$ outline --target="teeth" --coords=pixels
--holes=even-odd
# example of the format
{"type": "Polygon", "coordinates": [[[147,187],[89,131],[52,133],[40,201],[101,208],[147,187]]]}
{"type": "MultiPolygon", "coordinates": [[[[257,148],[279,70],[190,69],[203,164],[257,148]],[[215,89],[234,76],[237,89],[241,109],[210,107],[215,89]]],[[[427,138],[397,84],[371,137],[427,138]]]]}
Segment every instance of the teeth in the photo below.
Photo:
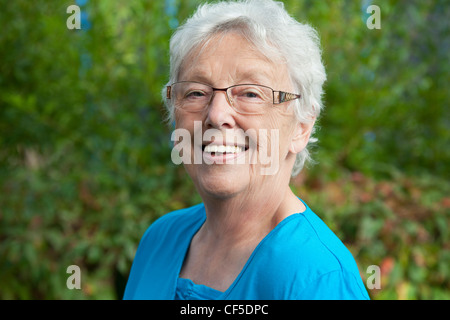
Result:
{"type": "Polygon", "coordinates": [[[209,146],[205,146],[204,152],[213,153],[239,153],[243,151],[243,148],[239,146],[232,146],[226,145],[228,146],[222,145],[207,145],[209,146]]]}

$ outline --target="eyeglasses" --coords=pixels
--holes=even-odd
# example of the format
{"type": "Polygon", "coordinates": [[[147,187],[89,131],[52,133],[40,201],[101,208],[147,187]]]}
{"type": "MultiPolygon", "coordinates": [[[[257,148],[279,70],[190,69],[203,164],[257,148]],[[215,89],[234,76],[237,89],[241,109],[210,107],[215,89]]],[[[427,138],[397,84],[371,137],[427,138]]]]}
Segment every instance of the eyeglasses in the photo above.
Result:
{"type": "Polygon", "coordinates": [[[234,85],[227,88],[215,88],[209,85],[203,83],[191,81],[179,81],[167,87],[167,99],[171,100],[176,108],[191,112],[201,112],[209,105],[214,95],[214,91],[222,91],[226,93],[226,98],[231,107],[237,112],[243,114],[264,114],[268,107],[275,104],[279,104],[301,98],[301,95],[280,91],[276,91],[269,87],[261,85],[251,84],[244,84],[234,85]]]}

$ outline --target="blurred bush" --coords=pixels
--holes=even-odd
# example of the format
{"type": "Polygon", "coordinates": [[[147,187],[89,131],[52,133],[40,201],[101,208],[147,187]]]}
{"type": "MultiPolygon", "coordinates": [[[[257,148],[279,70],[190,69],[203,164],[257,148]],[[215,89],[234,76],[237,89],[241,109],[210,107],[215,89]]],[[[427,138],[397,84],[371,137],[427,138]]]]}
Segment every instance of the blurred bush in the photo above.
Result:
{"type": "MultiPolygon", "coordinates": [[[[140,238],[152,221],[163,214],[201,201],[183,169],[170,162],[170,128],[165,124],[160,92],[168,77],[168,41],[174,28],[192,13],[199,1],[86,1],[77,1],[82,11],[82,30],[68,30],[66,9],[73,1],[37,1],[15,0],[4,4],[0,13],[0,230],[0,299],[121,299],[133,257],[140,238]],[[66,289],[67,267],[73,263],[81,267],[81,290],[66,289]]],[[[364,279],[367,265],[380,265],[382,273],[382,289],[369,291],[373,298],[390,299],[450,298],[449,265],[449,119],[447,114],[449,61],[447,57],[449,38],[448,6],[441,1],[399,3],[385,0],[381,5],[381,30],[369,30],[366,26],[368,1],[284,1],[289,12],[301,21],[311,23],[320,32],[328,77],[325,100],[326,108],[320,121],[319,146],[313,153],[318,165],[308,168],[293,181],[293,187],[348,245],[356,257],[364,279]]]]}

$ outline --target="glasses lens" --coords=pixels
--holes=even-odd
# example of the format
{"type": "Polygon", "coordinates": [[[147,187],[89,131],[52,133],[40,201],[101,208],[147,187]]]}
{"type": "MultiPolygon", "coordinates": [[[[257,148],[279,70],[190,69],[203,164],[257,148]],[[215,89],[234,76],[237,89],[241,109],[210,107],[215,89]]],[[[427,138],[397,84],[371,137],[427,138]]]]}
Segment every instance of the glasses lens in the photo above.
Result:
{"type": "Polygon", "coordinates": [[[272,89],[264,86],[256,85],[237,85],[230,88],[228,93],[233,103],[234,108],[239,112],[247,114],[263,114],[267,106],[273,103],[273,93],[272,89]]]}
{"type": "Polygon", "coordinates": [[[188,111],[195,112],[201,111],[209,102],[211,98],[212,94],[212,88],[206,85],[200,83],[192,82],[180,82],[172,85],[172,92],[174,104],[175,107],[181,109],[188,111]]]}
{"type": "MultiPolygon", "coordinates": [[[[237,112],[245,114],[263,114],[267,108],[268,105],[272,105],[274,101],[272,89],[264,86],[251,84],[234,85],[227,89],[227,97],[230,104],[237,112]]],[[[214,89],[208,85],[196,82],[185,81],[174,83],[171,87],[171,98],[174,104],[175,108],[182,109],[191,112],[201,112],[209,104],[214,93],[214,89]]]]}

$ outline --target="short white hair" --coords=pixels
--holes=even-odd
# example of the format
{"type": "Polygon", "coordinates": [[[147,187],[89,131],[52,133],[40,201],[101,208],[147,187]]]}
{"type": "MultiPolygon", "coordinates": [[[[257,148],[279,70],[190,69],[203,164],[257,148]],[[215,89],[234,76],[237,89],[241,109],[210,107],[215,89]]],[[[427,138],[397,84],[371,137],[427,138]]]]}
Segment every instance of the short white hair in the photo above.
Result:
{"type": "MultiPolygon", "coordinates": [[[[194,14],[183,25],[178,28],[171,38],[170,43],[170,79],[167,85],[177,81],[183,62],[192,51],[203,45],[215,35],[222,33],[235,32],[245,37],[258,50],[272,61],[282,61],[286,63],[290,79],[296,93],[301,94],[301,98],[294,101],[295,115],[300,123],[308,123],[314,118],[318,118],[323,107],[322,103],[323,85],[326,79],[325,69],[321,57],[320,41],[316,30],[307,24],[298,22],[287,13],[282,2],[277,2],[270,0],[243,0],[239,1],[224,1],[211,4],[207,3],[199,6],[194,14]]],[[[311,160],[308,146],[298,153],[292,171],[292,176],[298,175],[306,161],[311,160]]],[[[166,92],[164,88],[162,94],[168,113],[168,120],[174,122],[174,107],[166,97],[166,92]]],[[[307,145],[316,142],[317,138],[313,137],[314,128],[307,145]]]]}

